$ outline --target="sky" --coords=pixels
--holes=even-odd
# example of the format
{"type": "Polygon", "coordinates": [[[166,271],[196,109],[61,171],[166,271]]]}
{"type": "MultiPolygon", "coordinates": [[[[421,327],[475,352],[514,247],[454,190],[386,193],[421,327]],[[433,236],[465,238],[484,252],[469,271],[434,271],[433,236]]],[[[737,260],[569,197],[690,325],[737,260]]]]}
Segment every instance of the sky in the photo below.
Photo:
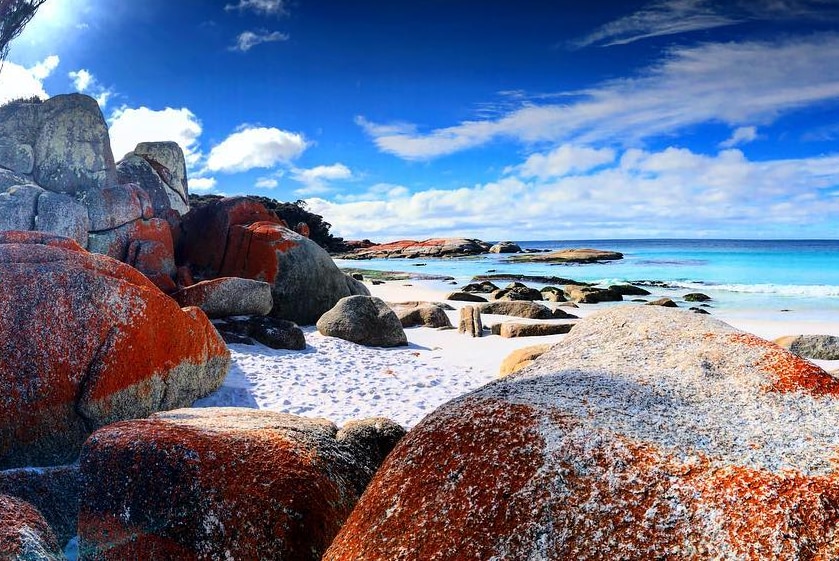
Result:
{"type": "Polygon", "coordinates": [[[48,0],[12,48],[0,74],[0,101],[26,96],[83,92],[97,99],[108,123],[113,151],[118,160],[140,141],[175,140],[185,149],[191,194],[255,195],[286,201],[303,200],[343,238],[385,240],[462,236],[493,240],[566,240],[624,238],[839,238],[839,0],[415,0],[399,2],[364,0],[148,0],[140,3],[105,0],[48,0]]]}

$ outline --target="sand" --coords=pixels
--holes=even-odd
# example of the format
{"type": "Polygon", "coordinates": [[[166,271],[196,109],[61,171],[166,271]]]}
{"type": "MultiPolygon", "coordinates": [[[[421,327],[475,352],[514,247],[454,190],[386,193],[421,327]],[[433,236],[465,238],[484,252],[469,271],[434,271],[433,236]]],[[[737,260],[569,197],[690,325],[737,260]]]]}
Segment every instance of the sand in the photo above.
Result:
{"type": "MultiPolygon", "coordinates": [[[[497,378],[500,363],[513,350],[530,345],[561,342],[566,335],[507,339],[496,336],[472,338],[452,330],[442,330],[420,327],[406,329],[409,346],[392,349],[371,348],[320,335],[314,327],[304,328],[307,344],[305,351],[273,350],[261,345],[230,345],[233,362],[231,370],[222,388],[210,396],[197,402],[195,406],[243,406],[330,419],[340,426],[349,420],[380,416],[388,417],[409,429],[441,404],[497,378]]],[[[814,319],[804,314],[772,312],[714,312],[714,316],[738,328],[768,339],[797,334],[839,334],[839,320],[814,319]]],[[[439,282],[421,281],[391,281],[378,286],[368,285],[372,294],[390,302],[421,301],[444,301],[446,292],[439,282]]],[[[583,318],[604,306],[599,305],[584,305],[568,311],[583,318]]],[[[514,319],[501,316],[483,315],[484,326],[514,319]]],[[[839,370],[839,361],[813,361],[829,371],[839,370]]],[[[458,324],[459,310],[448,312],[454,326],[458,324]]],[[[457,308],[468,304],[448,302],[457,308]]],[[[531,321],[515,318],[517,322],[531,321]]]]}

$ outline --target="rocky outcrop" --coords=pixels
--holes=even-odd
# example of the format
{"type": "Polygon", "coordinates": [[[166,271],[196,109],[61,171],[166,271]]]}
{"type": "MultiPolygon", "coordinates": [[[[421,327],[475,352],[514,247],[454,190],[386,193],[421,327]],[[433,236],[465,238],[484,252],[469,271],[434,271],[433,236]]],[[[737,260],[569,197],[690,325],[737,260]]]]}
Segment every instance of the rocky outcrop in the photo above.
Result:
{"type": "Polygon", "coordinates": [[[507,241],[503,241],[505,242],[500,242],[493,245],[488,249],[489,253],[503,254],[514,253],[521,253],[522,251],[521,247],[513,242],[507,241]]]}
{"type": "Polygon", "coordinates": [[[604,302],[623,301],[622,294],[618,291],[589,286],[575,285],[565,285],[564,290],[569,300],[576,303],[583,303],[592,304],[604,302]]]}
{"type": "Polygon", "coordinates": [[[548,344],[534,345],[518,349],[510,353],[502,362],[499,369],[499,376],[504,377],[520,370],[530,365],[535,360],[549,350],[552,345],[548,344]]]}
{"type": "Polygon", "coordinates": [[[809,359],[820,360],[839,360],[839,337],[830,335],[799,335],[795,336],[787,336],[780,338],[774,342],[798,356],[809,359]]]}
{"type": "MultiPolygon", "coordinates": [[[[80,483],[78,465],[67,465],[65,466],[34,468],[23,468],[0,471],[0,495],[9,495],[29,503],[41,513],[61,545],[65,544],[77,534],[80,483]]],[[[4,551],[0,546],[0,552],[4,551]]]]}
{"type": "Polygon", "coordinates": [[[520,372],[447,403],[423,420],[394,449],[324,557],[326,561],[362,559],[657,559],[769,559],[832,558],[838,555],[834,528],[839,521],[838,471],[833,444],[839,440],[839,382],[819,368],[770,343],[706,316],[646,306],[619,306],[582,320],[563,341],[520,372]]]}
{"type": "Polygon", "coordinates": [[[80,558],[101,560],[152,559],[278,559],[319,560],[359,498],[390,447],[401,437],[401,430],[382,418],[346,427],[341,431],[329,421],[240,408],[212,409],[184,409],[156,415],[148,419],[118,423],[95,432],[85,445],[81,460],[82,494],[79,522],[80,558]]]}
{"type": "Polygon", "coordinates": [[[534,302],[522,301],[497,301],[488,303],[479,306],[481,313],[520,317],[530,319],[574,319],[577,317],[560,310],[552,310],[546,306],[534,302]]]}
{"type": "Polygon", "coordinates": [[[617,293],[623,296],[647,296],[651,294],[648,290],[629,284],[623,284],[619,285],[612,285],[608,287],[609,290],[617,293]]]}
{"type": "Polygon", "coordinates": [[[618,260],[623,259],[623,254],[619,252],[593,249],[563,249],[545,253],[530,253],[512,256],[508,259],[516,261],[525,262],[564,263],[594,263],[603,261],[618,260]]]}
{"type": "Polygon", "coordinates": [[[357,249],[351,253],[340,255],[346,259],[371,259],[394,258],[435,258],[458,257],[483,254],[489,251],[490,245],[479,240],[460,238],[436,238],[422,241],[404,240],[357,249]]]}
{"type": "Polygon", "coordinates": [[[460,310],[460,314],[458,332],[473,337],[483,337],[483,325],[479,308],[474,306],[465,306],[460,310]]]}
{"type": "Polygon", "coordinates": [[[574,325],[565,323],[521,323],[506,322],[493,326],[493,334],[497,334],[504,338],[510,338],[557,335],[569,333],[574,325]]]}
{"type": "Polygon", "coordinates": [[[542,293],[536,289],[528,287],[521,283],[516,282],[510,284],[506,287],[493,293],[491,297],[495,300],[522,301],[538,301],[544,299],[542,293]]]}
{"type": "Polygon", "coordinates": [[[430,303],[425,303],[417,305],[409,305],[405,306],[397,304],[390,304],[404,328],[419,326],[434,328],[441,328],[452,327],[451,321],[445,311],[441,306],[430,303]]]}
{"type": "Polygon", "coordinates": [[[331,308],[342,298],[354,295],[369,295],[367,288],[360,282],[341,272],[326,252],[314,242],[281,225],[279,219],[260,204],[245,198],[227,198],[206,205],[184,216],[177,254],[180,262],[189,264],[196,278],[239,277],[263,281],[271,285],[274,305],[270,315],[305,325],[314,324],[321,315],[331,308]]]}
{"type": "Polygon", "coordinates": [[[227,344],[247,344],[252,345],[259,343],[273,349],[302,350],[306,348],[306,343],[304,334],[300,327],[293,322],[268,316],[235,316],[212,322],[227,344]]]}
{"type": "Polygon", "coordinates": [[[669,308],[676,308],[679,306],[671,299],[665,297],[648,302],[644,305],[653,306],[657,306],[669,308]]]}
{"type": "Polygon", "coordinates": [[[0,410],[0,469],[26,465],[53,465],[73,462],[87,434],[99,427],[120,419],[142,417],[159,410],[184,406],[218,388],[227,373],[230,353],[204,314],[196,308],[182,309],[135,269],[110,258],[85,251],[69,239],[32,232],[0,232],[0,338],[3,342],[3,359],[0,363],[0,392],[6,403],[0,410]]]}
{"type": "Polygon", "coordinates": [[[63,561],[65,558],[55,536],[42,516],[33,506],[19,499],[5,495],[0,494],[0,553],[5,561],[63,561]]]}
{"type": "Polygon", "coordinates": [[[266,315],[270,312],[273,306],[273,301],[270,284],[264,282],[234,277],[223,277],[215,279],[202,281],[181,289],[172,295],[180,306],[197,306],[211,318],[220,318],[233,316],[266,315]]]}
{"type": "Polygon", "coordinates": [[[469,293],[484,293],[491,294],[501,289],[493,283],[489,281],[484,281],[479,283],[472,283],[468,284],[461,289],[462,292],[469,293]]]}
{"type": "Polygon", "coordinates": [[[446,296],[446,300],[453,301],[467,302],[476,303],[480,303],[487,302],[487,298],[478,295],[471,292],[465,292],[458,291],[450,293],[446,296]]]}
{"type": "Polygon", "coordinates": [[[326,336],[335,337],[366,346],[381,347],[390,347],[403,346],[408,344],[406,335],[399,319],[393,311],[384,301],[375,297],[358,295],[343,298],[331,309],[322,315],[316,324],[319,332],[326,336]]]}

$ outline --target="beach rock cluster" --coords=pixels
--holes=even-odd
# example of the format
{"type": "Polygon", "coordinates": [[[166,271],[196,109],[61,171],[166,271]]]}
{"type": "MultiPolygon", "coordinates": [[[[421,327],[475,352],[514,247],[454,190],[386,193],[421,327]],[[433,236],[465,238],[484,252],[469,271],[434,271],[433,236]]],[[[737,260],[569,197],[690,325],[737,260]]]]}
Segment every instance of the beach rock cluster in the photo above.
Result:
{"type": "Polygon", "coordinates": [[[833,450],[839,439],[839,421],[833,413],[839,399],[839,382],[819,368],[766,341],[705,316],[657,307],[624,306],[605,310],[581,321],[562,343],[551,348],[523,370],[449,402],[424,419],[394,448],[325,555],[324,560],[421,559],[768,559],[831,558],[838,554],[834,528],[839,519],[838,473],[833,450]]]}
{"type": "Polygon", "coordinates": [[[409,240],[404,240],[383,244],[377,244],[367,247],[360,247],[349,253],[340,256],[346,259],[370,259],[393,258],[424,258],[459,257],[487,253],[491,245],[476,239],[454,238],[436,238],[421,241],[409,240]]]}

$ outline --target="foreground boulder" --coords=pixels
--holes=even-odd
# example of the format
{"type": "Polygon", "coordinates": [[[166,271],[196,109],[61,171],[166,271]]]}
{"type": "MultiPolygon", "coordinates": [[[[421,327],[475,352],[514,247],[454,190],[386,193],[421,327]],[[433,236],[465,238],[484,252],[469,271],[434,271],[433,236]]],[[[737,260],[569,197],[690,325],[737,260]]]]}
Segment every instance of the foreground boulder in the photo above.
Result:
{"type": "Polygon", "coordinates": [[[0,389],[5,404],[0,409],[0,469],[19,466],[64,464],[74,461],[86,436],[98,427],[121,419],[143,417],[157,411],[185,406],[220,387],[230,363],[229,352],[203,312],[195,308],[182,309],[135,269],[105,256],[88,253],[70,239],[31,232],[1,232],[0,245],[0,389]]]}
{"type": "Polygon", "coordinates": [[[19,499],[5,495],[0,495],[0,554],[4,560],[13,561],[60,561],[65,559],[57,540],[47,523],[38,511],[31,505],[19,499]]]}
{"type": "Polygon", "coordinates": [[[621,306],[582,320],[564,340],[523,370],[443,405],[414,428],[390,455],[323,559],[327,560],[482,559],[834,559],[839,553],[835,529],[839,519],[839,469],[834,458],[839,436],[839,380],[773,344],[708,317],[655,307],[621,306]]]}
{"type": "Polygon", "coordinates": [[[839,337],[830,335],[798,335],[796,336],[788,336],[777,339],[775,342],[784,348],[795,354],[804,358],[819,360],[839,360],[839,337]]]}
{"type": "Polygon", "coordinates": [[[266,282],[271,285],[273,304],[271,316],[305,325],[311,325],[342,298],[354,295],[370,295],[363,284],[340,271],[326,251],[311,240],[285,227],[275,215],[257,202],[244,198],[227,198],[212,202],[187,214],[182,222],[177,251],[179,263],[189,263],[195,278],[239,277],[266,282]]]}
{"type": "Polygon", "coordinates": [[[329,421],[241,408],[212,409],[184,409],[155,415],[148,419],[118,423],[95,432],[86,444],[81,459],[82,495],[79,519],[80,558],[89,560],[166,559],[273,559],[318,560],[353,508],[383,458],[404,433],[399,427],[383,418],[347,426],[341,432],[329,421]]]}
{"type": "Polygon", "coordinates": [[[404,346],[408,344],[406,335],[400,320],[389,306],[379,298],[367,296],[351,296],[342,299],[331,309],[321,316],[316,325],[319,332],[326,336],[335,337],[366,346],[381,347],[389,347],[404,346]]]}

